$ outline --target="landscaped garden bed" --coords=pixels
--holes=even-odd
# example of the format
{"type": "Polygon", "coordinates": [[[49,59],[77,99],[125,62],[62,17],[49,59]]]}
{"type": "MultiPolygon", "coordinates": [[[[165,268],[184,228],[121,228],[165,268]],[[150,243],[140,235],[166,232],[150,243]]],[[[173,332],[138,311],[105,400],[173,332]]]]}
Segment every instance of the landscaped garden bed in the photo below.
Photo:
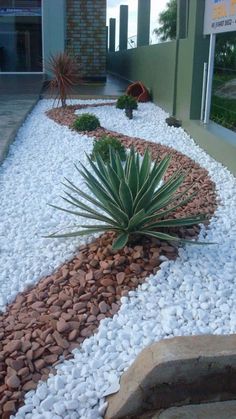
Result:
{"type": "Polygon", "coordinates": [[[173,336],[209,333],[223,334],[236,332],[236,314],[233,309],[235,297],[234,274],[234,261],[236,256],[234,219],[236,182],[228,171],[205,154],[182,129],[168,127],[165,122],[167,114],[153,104],[141,104],[132,121],[128,120],[123,111],[115,108],[112,103],[81,102],[65,109],[50,109],[53,101],[42,101],[37,106],[21,130],[8,158],[0,170],[3,200],[2,211],[3,222],[0,235],[4,260],[3,280],[1,284],[1,311],[16,297],[17,293],[22,292],[0,317],[2,381],[0,387],[4,419],[21,404],[26,391],[33,390],[26,394],[25,404],[16,415],[17,418],[102,418],[105,409],[104,395],[117,389],[120,376],[144,347],[155,341],[173,336]],[[170,153],[172,158],[165,181],[179,168],[187,172],[182,188],[189,188],[189,193],[197,192],[193,200],[177,211],[176,216],[180,217],[204,213],[210,217],[210,225],[182,227],[174,231],[179,237],[217,243],[213,245],[179,248],[174,244],[144,237],[141,241],[128,245],[122,250],[112,251],[113,233],[106,233],[99,237],[93,234],[89,238],[51,239],[42,237],[54,231],[69,230],[83,220],[49,207],[47,203],[61,205],[62,182],[65,176],[88,192],[73,165],[79,161],[87,165],[85,152],[91,153],[94,137],[98,139],[105,135],[116,137],[128,148],[134,146],[141,155],[148,146],[155,161],[170,153]],[[73,129],[74,120],[85,111],[94,114],[100,119],[101,127],[94,131],[78,133],[73,129]],[[52,373],[47,382],[38,384],[40,379],[45,379],[52,373]]]}

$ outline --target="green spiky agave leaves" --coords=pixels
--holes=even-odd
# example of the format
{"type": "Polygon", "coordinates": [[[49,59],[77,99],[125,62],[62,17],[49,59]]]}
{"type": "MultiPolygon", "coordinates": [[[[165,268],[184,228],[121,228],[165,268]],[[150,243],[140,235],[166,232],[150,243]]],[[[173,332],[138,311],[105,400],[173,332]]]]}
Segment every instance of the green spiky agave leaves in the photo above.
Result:
{"type": "Polygon", "coordinates": [[[117,236],[113,243],[113,250],[122,249],[127,243],[131,235],[143,235],[157,238],[161,240],[190,243],[200,243],[186,240],[164,233],[163,229],[171,227],[178,227],[195,225],[207,220],[206,216],[201,215],[183,218],[168,218],[168,215],[191,200],[195,194],[187,196],[190,187],[179,193],[175,193],[183,183],[185,176],[179,171],[175,173],[165,182],[162,181],[170,163],[171,157],[166,155],[160,163],[152,162],[150,151],[146,150],[143,159],[132,148],[123,166],[119,155],[110,147],[110,161],[105,164],[98,153],[94,162],[87,156],[90,166],[89,171],[82,163],[80,168],[76,168],[84,180],[90,192],[89,194],[84,192],[67,178],[64,184],[66,188],[64,201],[73,206],[74,210],[51,205],[55,208],[87,219],[92,219],[99,223],[92,225],[85,225],[79,226],[79,230],[73,233],[63,234],[54,233],[47,237],[73,237],[108,231],[114,231],[117,236]],[[81,202],[82,197],[87,203],[81,202]]]}

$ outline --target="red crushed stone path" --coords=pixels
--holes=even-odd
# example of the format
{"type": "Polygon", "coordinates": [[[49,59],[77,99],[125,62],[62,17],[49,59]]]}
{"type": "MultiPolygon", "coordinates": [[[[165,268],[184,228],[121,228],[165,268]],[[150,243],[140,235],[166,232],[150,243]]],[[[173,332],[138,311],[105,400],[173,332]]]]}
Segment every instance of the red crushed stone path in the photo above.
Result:
{"type": "MultiPolygon", "coordinates": [[[[175,259],[179,253],[177,247],[171,244],[154,239],[143,238],[137,244],[133,243],[118,252],[114,252],[111,247],[114,233],[107,233],[102,235],[92,243],[80,247],[77,255],[70,261],[64,264],[53,274],[40,280],[38,284],[31,289],[18,295],[15,301],[7,307],[7,311],[0,316],[0,418],[7,419],[23,404],[24,394],[31,389],[35,389],[40,379],[47,379],[49,372],[54,371],[53,367],[60,361],[60,357],[66,359],[72,356],[71,351],[75,348],[79,347],[85,338],[91,336],[96,330],[101,319],[113,316],[119,309],[121,296],[128,294],[129,290],[134,289],[151,274],[157,272],[161,263],[160,256],[165,256],[169,259],[175,259]]],[[[195,181],[192,190],[198,190],[198,195],[194,200],[178,211],[178,216],[194,214],[203,212],[213,216],[216,205],[215,185],[209,178],[207,172],[189,158],[174,150],[161,145],[112,133],[118,137],[128,148],[133,144],[141,154],[148,145],[152,153],[153,158],[160,158],[171,152],[173,158],[167,174],[167,179],[178,167],[189,171],[185,181],[185,186],[195,181]]],[[[186,238],[195,237],[199,231],[199,226],[190,227],[172,231],[186,238]]],[[[112,134],[102,128],[90,134],[98,138],[105,133],[112,134]]],[[[74,110],[66,110],[68,119],[74,117],[74,110]]],[[[56,112],[58,116],[58,109],[52,109],[49,114],[56,112]]]]}

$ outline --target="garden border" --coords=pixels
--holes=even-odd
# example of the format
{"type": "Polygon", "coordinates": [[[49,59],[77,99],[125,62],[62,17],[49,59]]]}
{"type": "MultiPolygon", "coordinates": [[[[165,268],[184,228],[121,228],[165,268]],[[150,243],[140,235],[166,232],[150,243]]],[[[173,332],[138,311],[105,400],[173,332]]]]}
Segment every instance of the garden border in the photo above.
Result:
{"type": "Polygon", "coordinates": [[[203,402],[232,400],[236,398],[236,334],[227,336],[208,335],[202,336],[184,336],[160,341],[143,350],[128,370],[122,375],[119,392],[107,398],[108,406],[105,419],[117,419],[132,418],[138,419],[142,414],[154,410],[160,411],[175,406],[194,404],[203,402]]]}

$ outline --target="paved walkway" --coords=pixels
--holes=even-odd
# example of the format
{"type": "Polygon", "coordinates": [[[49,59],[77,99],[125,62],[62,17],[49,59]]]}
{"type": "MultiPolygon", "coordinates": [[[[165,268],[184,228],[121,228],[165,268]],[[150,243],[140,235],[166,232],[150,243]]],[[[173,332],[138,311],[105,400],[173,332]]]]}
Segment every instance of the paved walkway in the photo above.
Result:
{"type": "Polygon", "coordinates": [[[229,401],[227,402],[210,403],[197,405],[178,407],[169,409],[159,415],[158,414],[149,419],[236,419],[236,401],[229,401]]]}
{"type": "MultiPolygon", "coordinates": [[[[71,95],[69,96],[72,98],[84,98],[84,99],[88,98],[92,99],[101,98],[116,98],[121,95],[125,93],[129,83],[121,78],[118,78],[112,75],[108,74],[106,82],[84,82],[74,87],[71,95]]],[[[42,96],[46,98],[52,97],[49,89],[44,89],[42,96]]]]}
{"type": "MultiPolygon", "coordinates": [[[[46,98],[50,98],[51,94],[48,89],[42,89],[44,77],[43,75],[6,75],[0,74],[0,165],[8,153],[9,146],[13,142],[20,127],[30,112],[37,102],[40,96],[46,98]]],[[[84,83],[75,87],[72,98],[114,98],[124,93],[127,87],[128,83],[113,76],[107,76],[107,82],[103,83],[99,82],[95,83],[84,83]]]]}
{"type": "Polygon", "coordinates": [[[43,76],[39,75],[1,75],[0,76],[0,165],[6,156],[10,145],[14,140],[18,130],[33,107],[38,100],[41,91],[43,80],[43,76]]]}

